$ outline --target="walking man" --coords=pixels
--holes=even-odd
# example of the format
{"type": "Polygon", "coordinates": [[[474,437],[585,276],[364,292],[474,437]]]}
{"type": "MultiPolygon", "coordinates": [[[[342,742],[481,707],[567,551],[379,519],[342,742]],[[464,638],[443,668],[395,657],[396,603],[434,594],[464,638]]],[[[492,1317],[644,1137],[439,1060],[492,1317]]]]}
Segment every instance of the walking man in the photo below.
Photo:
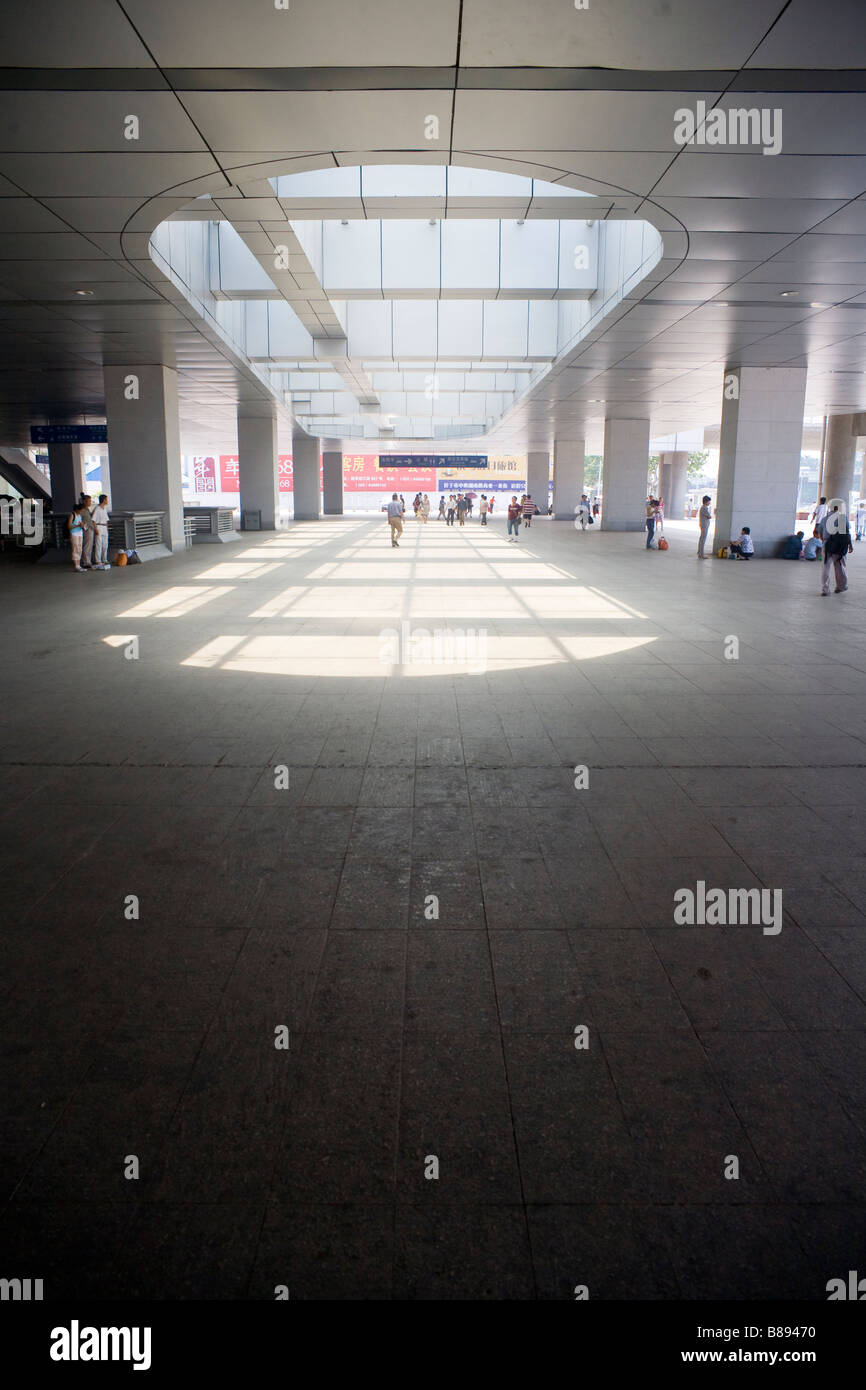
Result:
{"type": "Polygon", "coordinates": [[[578,508],[578,518],[581,529],[585,532],[589,521],[590,514],[590,503],[587,494],[583,493],[578,508]]]}
{"type": "Polygon", "coordinates": [[[508,538],[509,544],[513,539],[514,543],[519,543],[519,531],[522,508],[516,496],[513,496],[507,510],[507,524],[508,538]]]}
{"type": "Polygon", "coordinates": [[[531,521],[533,516],[539,509],[532,499],[531,495],[527,494],[524,499],[522,508],[524,525],[528,528],[531,526],[531,521]]]}
{"type": "Polygon", "coordinates": [[[711,499],[709,495],[704,495],[702,499],[702,504],[699,513],[700,534],[697,552],[698,558],[702,559],[707,558],[704,550],[709,530],[711,519],[710,503],[711,499]]]}
{"type": "Polygon", "coordinates": [[[400,501],[396,492],[392,496],[392,500],[380,509],[387,514],[390,530],[392,548],[399,546],[398,536],[402,535],[403,527],[402,517],[403,511],[400,501]]]}
{"type": "Polygon", "coordinates": [[[480,503],[480,518],[482,527],[487,525],[488,502],[485,494],[482,493],[480,503]]]}
{"type": "Polygon", "coordinates": [[[846,592],[848,586],[846,558],[853,550],[846,512],[840,510],[839,504],[834,504],[833,509],[823,518],[824,542],[824,557],[822,567],[822,596],[829,596],[830,570],[832,563],[835,573],[835,594],[846,592]]]}
{"type": "Polygon", "coordinates": [[[814,511],[813,515],[814,527],[813,534],[823,540],[824,536],[824,526],[825,520],[828,514],[827,497],[821,497],[814,511]]]}

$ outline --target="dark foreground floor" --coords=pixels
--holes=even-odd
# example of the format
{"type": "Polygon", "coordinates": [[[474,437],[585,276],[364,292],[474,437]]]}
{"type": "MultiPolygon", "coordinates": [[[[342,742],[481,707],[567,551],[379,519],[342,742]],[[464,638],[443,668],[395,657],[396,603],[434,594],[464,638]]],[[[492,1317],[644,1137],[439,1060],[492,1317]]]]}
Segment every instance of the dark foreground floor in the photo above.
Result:
{"type": "Polygon", "coordinates": [[[866,584],[858,555],[848,595],[821,600],[812,564],[695,562],[691,535],[672,533],[668,555],[644,552],[641,536],[583,535],[548,521],[509,547],[499,525],[461,532],[433,523],[392,552],[378,522],[345,519],[125,571],[78,576],[52,567],[3,566],[2,767],[0,777],[5,1102],[0,1155],[0,1275],[45,1279],[45,1296],[268,1299],[284,1284],[293,1298],[571,1299],[580,1283],[597,1299],[826,1299],[826,1281],[866,1267],[866,584]],[[673,892],[701,880],[709,887],[782,889],[784,927],[675,925],[673,892]],[[382,665],[382,628],[485,628],[487,649],[472,665],[382,665]],[[589,788],[575,789],[575,765],[588,765],[589,788]],[[277,766],[288,767],[288,790],[274,787],[277,766]],[[739,639],[739,660],[724,658],[729,636],[739,639]]]}

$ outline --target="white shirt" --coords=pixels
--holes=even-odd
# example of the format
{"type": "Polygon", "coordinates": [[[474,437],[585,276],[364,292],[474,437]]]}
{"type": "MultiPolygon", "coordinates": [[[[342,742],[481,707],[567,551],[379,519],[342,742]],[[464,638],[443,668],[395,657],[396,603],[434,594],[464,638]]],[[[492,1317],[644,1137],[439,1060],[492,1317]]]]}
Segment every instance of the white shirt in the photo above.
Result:
{"type": "Polygon", "coordinates": [[[109,519],[109,514],[107,509],[103,505],[98,505],[92,510],[91,518],[95,526],[107,527],[109,519]]]}
{"type": "Polygon", "coordinates": [[[742,551],[749,554],[754,553],[754,549],[752,539],[750,535],[740,534],[735,543],[739,545],[742,551]]]}

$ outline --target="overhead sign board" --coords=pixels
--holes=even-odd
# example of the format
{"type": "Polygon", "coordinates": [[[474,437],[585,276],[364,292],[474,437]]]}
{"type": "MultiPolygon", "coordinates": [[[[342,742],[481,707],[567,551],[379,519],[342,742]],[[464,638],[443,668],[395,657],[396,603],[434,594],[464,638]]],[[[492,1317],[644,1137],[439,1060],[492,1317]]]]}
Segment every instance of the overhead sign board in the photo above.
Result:
{"type": "Polygon", "coordinates": [[[86,443],[107,443],[107,424],[97,425],[51,425],[30,427],[31,444],[86,443]]]}
{"type": "Polygon", "coordinates": [[[488,465],[487,455],[404,455],[396,454],[379,454],[378,459],[378,468],[435,468],[486,469],[488,465]]]}

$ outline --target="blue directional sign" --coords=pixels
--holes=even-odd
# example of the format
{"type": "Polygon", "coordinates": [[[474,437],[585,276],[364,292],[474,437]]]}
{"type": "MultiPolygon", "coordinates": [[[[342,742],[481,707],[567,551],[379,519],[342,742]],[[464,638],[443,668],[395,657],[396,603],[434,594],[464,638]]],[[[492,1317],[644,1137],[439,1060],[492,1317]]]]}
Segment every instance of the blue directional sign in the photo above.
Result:
{"type": "Polygon", "coordinates": [[[31,444],[82,443],[107,443],[107,425],[51,425],[30,427],[31,444]]]}
{"type": "Polygon", "coordinates": [[[488,457],[483,455],[409,455],[387,454],[378,456],[378,466],[382,468],[441,468],[484,469],[488,468],[488,457]]]}

